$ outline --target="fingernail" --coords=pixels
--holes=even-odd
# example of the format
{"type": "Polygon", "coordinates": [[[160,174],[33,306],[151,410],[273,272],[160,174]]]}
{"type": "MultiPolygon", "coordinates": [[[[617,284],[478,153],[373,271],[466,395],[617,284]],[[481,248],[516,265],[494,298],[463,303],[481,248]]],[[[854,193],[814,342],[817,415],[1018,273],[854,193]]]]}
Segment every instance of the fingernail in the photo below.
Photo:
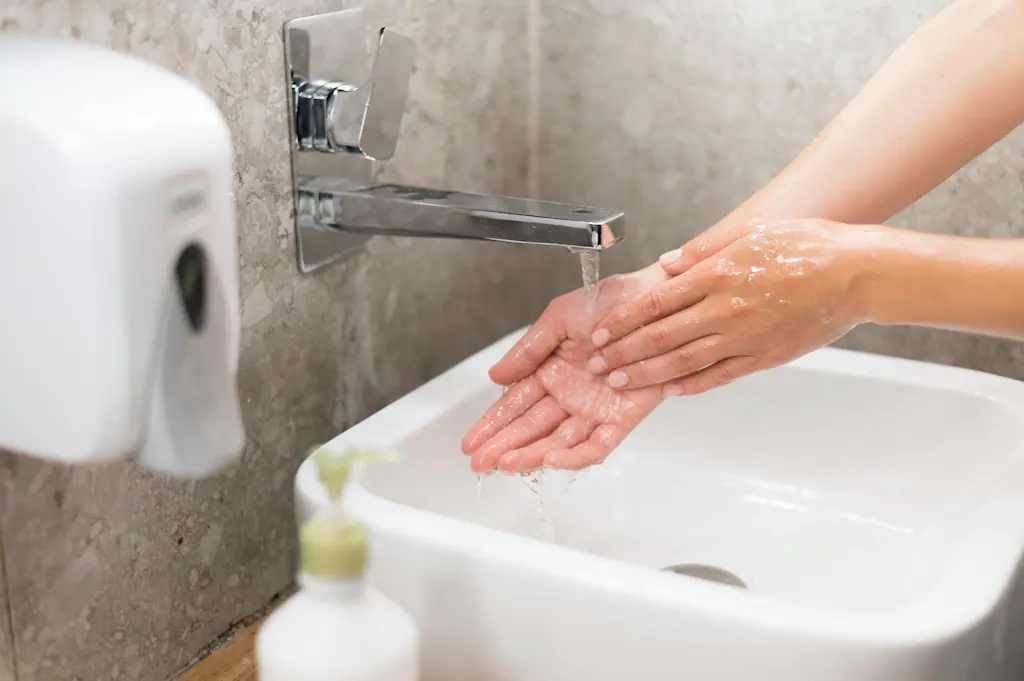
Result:
{"type": "Polygon", "coordinates": [[[586,367],[589,372],[597,374],[603,372],[608,369],[608,364],[604,357],[600,356],[593,356],[587,363],[586,367]]]}
{"type": "Polygon", "coordinates": [[[592,343],[598,347],[602,347],[610,341],[611,333],[606,329],[599,329],[592,334],[592,343]]]}
{"type": "Polygon", "coordinates": [[[664,386],[663,393],[668,396],[680,396],[684,394],[683,385],[674,383],[664,386]]]}
{"type": "Polygon", "coordinates": [[[625,387],[628,383],[628,377],[623,371],[616,371],[608,376],[608,383],[611,388],[620,388],[625,387]]]}
{"type": "Polygon", "coordinates": [[[672,264],[681,259],[682,254],[681,249],[677,248],[662,254],[659,258],[659,262],[664,265],[672,264]]]}

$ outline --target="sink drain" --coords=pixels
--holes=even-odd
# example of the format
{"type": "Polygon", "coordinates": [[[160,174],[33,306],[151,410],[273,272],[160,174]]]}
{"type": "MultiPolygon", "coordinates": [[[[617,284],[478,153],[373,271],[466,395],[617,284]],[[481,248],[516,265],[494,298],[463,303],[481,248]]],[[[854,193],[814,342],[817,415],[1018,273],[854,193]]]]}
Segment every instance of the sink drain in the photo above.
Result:
{"type": "Polygon", "coordinates": [[[746,589],[746,584],[738,577],[734,574],[723,569],[714,566],[701,564],[676,564],[661,569],[665,571],[697,578],[730,586],[746,589]]]}

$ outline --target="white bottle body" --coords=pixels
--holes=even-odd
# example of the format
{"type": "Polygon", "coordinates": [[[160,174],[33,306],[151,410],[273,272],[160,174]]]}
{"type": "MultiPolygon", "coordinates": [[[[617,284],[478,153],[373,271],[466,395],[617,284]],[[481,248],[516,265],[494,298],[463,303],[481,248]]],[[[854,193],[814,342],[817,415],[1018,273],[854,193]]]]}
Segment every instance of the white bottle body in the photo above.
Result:
{"type": "Polygon", "coordinates": [[[317,580],[303,575],[300,579],[301,589],[266,620],[256,640],[258,681],[419,681],[419,634],[414,620],[402,608],[360,580],[340,581],[317,580]]]}

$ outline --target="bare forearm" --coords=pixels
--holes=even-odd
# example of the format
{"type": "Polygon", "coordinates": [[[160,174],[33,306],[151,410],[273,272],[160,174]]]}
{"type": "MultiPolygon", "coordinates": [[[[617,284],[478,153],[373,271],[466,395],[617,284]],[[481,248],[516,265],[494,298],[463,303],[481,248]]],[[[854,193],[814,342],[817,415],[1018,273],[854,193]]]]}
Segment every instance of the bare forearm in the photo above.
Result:
{"type": "Polygon", "coordinates": [[[958,330],[989,335],[1024,339],[1024,239],[978,239],[927,234],[904,230],[890,230],[879,246],[862,256],[863,270],[854,294],[863,319],[881,324],[925,326],[958,330]]]}
{"type": "Polygon", "coordinates": [[[1024,0],[958,0],[920,29],[900,47],[856,97],[798,157],[770,183],[722,222],[746,222],[757,219],[816,217],[851,223],[882,223],[945,180],[967,162],[1006,135],[1024,119],[1024,0]]]}

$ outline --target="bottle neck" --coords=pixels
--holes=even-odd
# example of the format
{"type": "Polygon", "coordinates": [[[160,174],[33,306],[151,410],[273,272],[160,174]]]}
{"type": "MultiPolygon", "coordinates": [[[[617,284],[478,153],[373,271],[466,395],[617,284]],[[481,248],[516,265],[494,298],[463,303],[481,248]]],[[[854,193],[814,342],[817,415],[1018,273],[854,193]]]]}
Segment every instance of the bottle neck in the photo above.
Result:
{"type": "Polygon", "coordinates": [[[362,598],[366,590],[365,580],[361,578],[344,579],[316,577],[300,571],[297,582],[300,588],[318,597],[330,600],[341,601],[352,601],[362,598]]]}

